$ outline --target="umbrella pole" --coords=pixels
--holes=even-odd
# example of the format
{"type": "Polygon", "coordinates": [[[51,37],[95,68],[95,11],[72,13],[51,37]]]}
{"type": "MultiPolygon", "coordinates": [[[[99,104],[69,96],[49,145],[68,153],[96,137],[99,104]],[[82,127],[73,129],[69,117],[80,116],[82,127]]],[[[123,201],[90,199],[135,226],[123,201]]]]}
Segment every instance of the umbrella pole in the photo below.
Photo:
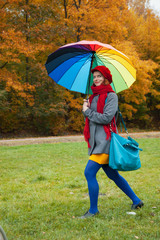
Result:
{"type": "Polygon", "coordinates": [[[87,101],[89,98],[89,91],[90,87],[91,75],[91,71],[93,63],[94,55],[94,51],[91,59],[91,63],[89,77],[88,89],[87,94],[87,101]]]}

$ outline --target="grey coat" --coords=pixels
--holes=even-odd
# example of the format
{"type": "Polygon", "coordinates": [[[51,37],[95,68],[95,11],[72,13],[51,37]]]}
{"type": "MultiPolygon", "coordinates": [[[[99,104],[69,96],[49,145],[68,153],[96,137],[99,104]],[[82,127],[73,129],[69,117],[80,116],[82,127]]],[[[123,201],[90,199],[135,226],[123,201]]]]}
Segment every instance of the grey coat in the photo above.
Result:
{"type": "Polygon", "coordinates": [[[89,141],[91,148],[88,148],[88,153],[89,155],[93,154],[97,154],[104,153],[109,154],[110,142],[110,140],[106,140],[106,134],[104,130],[103,125],[109,124],[118,110],[118,98],[116,94],[112,92],[110,92],[107,97],[107,101],[104,107],[103,114],[97,112],[97,103],[99,96],[99,95],[94,97],[91,104],[90,108],[88,109],[84,112],[83,113],[86,118],[87,116],[90,121],[89,120],[90,130],[90,137],[89,141]]]}

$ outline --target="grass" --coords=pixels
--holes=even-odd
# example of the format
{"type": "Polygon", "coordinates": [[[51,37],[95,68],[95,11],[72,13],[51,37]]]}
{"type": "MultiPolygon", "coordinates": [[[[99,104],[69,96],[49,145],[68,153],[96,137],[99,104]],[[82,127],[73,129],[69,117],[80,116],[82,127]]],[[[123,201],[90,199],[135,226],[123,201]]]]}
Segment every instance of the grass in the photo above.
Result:
{"type": "Polygon", "coordinates": [[[104,193],[99,198],[99,206],[100,214],[95,218],[82,220],[76,218],[84,213],[89,207],[89,201],[87,192],[87,184],[83,173],[87,160],[87,147],[85,142],[31,145],[8,147],[0,147],[0,224],[4,229],[9,240],[69,240],[73,239],[88,240],[112,240],[116,239],[129,240],[135,239],[148,240],[160,239],[159,225],[160,221],[159,209],[160,205],[159,166],[160,152],[159,148],[160,142],[160,138],[155,139],[137,139],[140,145],[143,149],[141,156],[142,168],[136,171],[121,173],[141,199],[144,200],[145,206],[141,209],[137,211],[135,216],[125,214],[130,211],[131,201],[104,175],[103,171],[99,171],[97,175],[100,187],[100,193],[104,193]]]}

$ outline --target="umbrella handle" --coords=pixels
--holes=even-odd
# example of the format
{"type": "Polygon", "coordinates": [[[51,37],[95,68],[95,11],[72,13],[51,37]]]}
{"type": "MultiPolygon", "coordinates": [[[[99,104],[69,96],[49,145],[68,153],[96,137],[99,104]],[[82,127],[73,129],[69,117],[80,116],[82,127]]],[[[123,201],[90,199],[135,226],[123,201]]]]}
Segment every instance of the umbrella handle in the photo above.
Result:
{"type": "Polygon", "coordinates": [[[89,98],[89,91],[91,78],[91,71],[93,63],[93,62],[95,51],[92,52],[91,62],[89,76],[89,81],[88,86],[87,97],[87,101],[89,98]]]}

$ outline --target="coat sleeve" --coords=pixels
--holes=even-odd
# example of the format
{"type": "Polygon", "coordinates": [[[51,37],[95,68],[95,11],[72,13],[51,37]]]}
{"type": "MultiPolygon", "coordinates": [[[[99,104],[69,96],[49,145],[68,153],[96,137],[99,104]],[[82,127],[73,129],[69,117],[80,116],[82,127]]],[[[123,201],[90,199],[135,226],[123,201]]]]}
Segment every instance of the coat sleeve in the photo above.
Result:
{"type": "Polygon", "coordinates": [[[114,93],[110,93],[107,98],[107,102],[104,107],[104,111],[103,114],[97,112],[92,110],[90,108],[85,111],[84,114],[89,120],[95,123],[105,125],[110,123],[117,111],[118,107],[118,98],[116,94],[114,93]]]}

